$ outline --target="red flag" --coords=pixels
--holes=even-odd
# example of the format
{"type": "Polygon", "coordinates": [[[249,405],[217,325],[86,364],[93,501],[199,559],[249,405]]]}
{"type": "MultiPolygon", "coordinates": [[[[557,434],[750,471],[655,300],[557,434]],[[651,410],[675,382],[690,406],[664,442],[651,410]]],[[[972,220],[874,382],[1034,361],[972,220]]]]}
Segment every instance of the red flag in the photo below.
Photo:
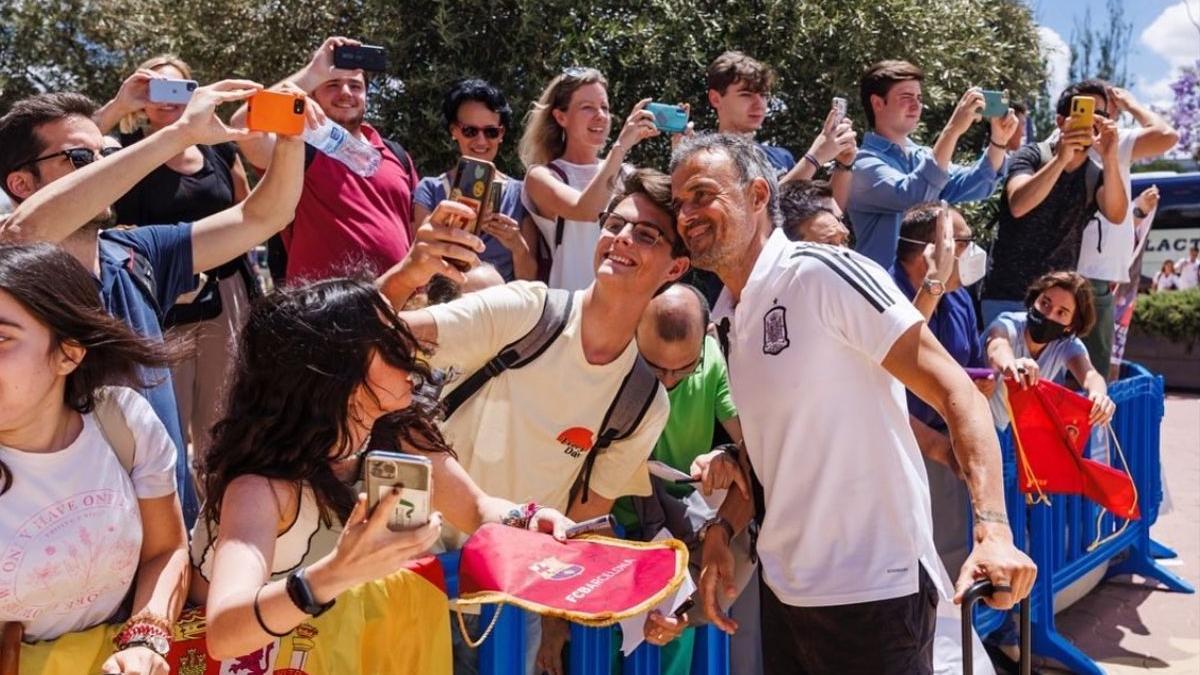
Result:
{"type": "Polygon", "coordinates": [[[591,534],[561,543],[548,535],[496,524],[486,524],[473,534],[462,548],[459,571],[461,604],[512,603],[534,612],[595,626],[604,626],[651,609],[676,590],[687,573],[688,556],[686,547],[680,541],[631,542],[591,534]]]}
{"type": "Polygon", "coordinates": [[[1116,515],[1129,519],[1140,519],[1136,489],[1129,475],[1100,462],[1084,458],[1082,454],[1090,436],[1089,414],[1092,407],[1092,401],[1061,386],[1041,379],[1035,387],[1023,389],[1014,381],[1006,380],[1014,433],[1023,466],[1019,489],[1025,493],[1049,493],[1082,494],[1116,515]]]}

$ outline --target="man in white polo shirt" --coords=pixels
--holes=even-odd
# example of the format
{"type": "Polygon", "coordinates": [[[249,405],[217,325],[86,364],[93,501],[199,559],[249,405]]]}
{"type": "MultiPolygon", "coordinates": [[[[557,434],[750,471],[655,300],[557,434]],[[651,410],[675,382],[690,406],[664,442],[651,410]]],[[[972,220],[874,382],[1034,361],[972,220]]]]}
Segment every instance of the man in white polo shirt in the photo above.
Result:
{"type": "MultiPolygon", "coordinates": [[[[955,453],[970,489],[975,515],[975,546],[956,585],[956,599],[974,579],[988,577],[1001,589],[988,604],[1007,609],[1029,593],[1037,571],[1031,560],[1015,547],[1005,513],[999,448],[985,401],[963,371],[943,349],[885,271],[861,255],[842,248],[788,241],[780,228],[775,183],[770,167],[750,142],[732,136],[710,135],[685,140],[672,154],[672,193],[679,231],[697,266],[717,273],[726,287],[724,302],[730,308],[729,363],[732,393],[739,407],[749,462],[763,487],[765,513],[757,545],[763,571],[762,610],[765,673],[931,673],[937,593],[949,599],[952,585],[934,549],[927,478],[907,417],[905,386],[935,407],[947,421],[955,453]]],[[[728,539],[748,522],[752,506],[734,495],[705,527],[701,595],[713,623],[731,633],[737,626],[717,608],[718,590],[728,593],[733,575],[728,539]]]]}

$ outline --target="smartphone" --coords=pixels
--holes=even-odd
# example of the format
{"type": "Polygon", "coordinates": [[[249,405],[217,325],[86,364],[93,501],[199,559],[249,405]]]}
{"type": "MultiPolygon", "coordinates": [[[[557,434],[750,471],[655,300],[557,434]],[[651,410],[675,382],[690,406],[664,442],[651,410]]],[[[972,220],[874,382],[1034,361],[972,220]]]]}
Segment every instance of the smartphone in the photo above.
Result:
{"type": "Polygon", "coordinates": [[[478,229],[479,216],[484,214],[484,206],[491,204],[489,195],[495,182],[496,168],[490,161],[464,157],[459,160],[454,180],[448,199],[468,205],[476,212],[476,218],[468,222],[465,229],[474,234],[478,229]]]}
{"type": "Polygon", "coordinates": [[[383,72],[387,70],[387,52],[383,47],[368,45],[344,45],[335,47],[334,52],[334,67],[342,69],[359,69],[372,72],[383,72]]]}
{"type": "Polygon", "coordinates": [[[651,102],[645,106],[645,109],[653,114],[656,127],[663,133],[682,133],[686,131],[689,115],[687,109],[680,105],[651,102]]]}
{"type": "MultiPolygon", "coordinates": [[[[1094,123],[1095,99],[1090,96],[1075,96],[1071,98],[1070,117],[1066,129],[1070,130],[1085,129],[1092,130],[1094,123]]],[[[1086,145],[1091,145],[1091,140],[1089,139],[1086,145]]]]}
{"type": "Polygon", "coordinates": [[[386,493],[396,486],[402,487],[401,497],[387,523],[388,528],[393,531],[402,531],[422,526],[428,523],[431,510],[432,483],[431,478],[431,461],[424,457],[402,453],[375,450],[367,453],[364,465],[364,481],[368,497],[368,506],[372,512],[386,493]]]}
{"type": "Polygon", "coordinates": [[[299,94],[263,90],[256,93],[248,99],[247,127],[251,130],[269,132],[292,136],[302,133],[305,127],[305,97],[299,94]]]}
{"type": "Polygon", "coordinates": [[[847,100],[842,97],[833,97],[831,104],[832,108],[835,112],[832,126],[835,128],[844,120],[847,112],[847,100]]]}
{"type": "Polygon", "coordinates": [[[177,104],[187,104],[198,85],[195,80],[173,79],[149,79],[148,84],[148,100],[152,103],[177,104]]]}
{"type": "Polygon", "coordinates": [[[988,90],[981,90],[984,97],[984,107],[981,113],[984,118],[992,118],[1003,117],[1008,114],[1009,106],[1005,95],[1002,91],[988,90]]]}
{"type": "Polygon", "coordinates": [[[492,213],[500,212],[504,186],[504,180],[495,178],[492,182],[487,194],[487,199],[484,203],[479,218],[481,221],[492,213]]]}
{"type": "Polygon", "coordinates": [[[566,534],[566,538],[573,538],[588,533],[615,529],[616,523],[615,519],[610,513],[605,515],[579,522],[567,529],[566,534]]]}
{"type": "Polygon", "coordinates": [[[672,613],[675,618],[681,618],[695,606],[695,600],[689,597],[672,613]]]}

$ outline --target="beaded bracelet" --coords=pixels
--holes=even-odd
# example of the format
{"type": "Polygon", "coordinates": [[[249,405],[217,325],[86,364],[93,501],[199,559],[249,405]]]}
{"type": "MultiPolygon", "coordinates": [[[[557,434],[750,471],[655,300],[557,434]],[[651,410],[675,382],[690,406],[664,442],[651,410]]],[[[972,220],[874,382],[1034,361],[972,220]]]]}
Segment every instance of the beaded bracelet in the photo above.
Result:
{"type": "Polygon", "coordinates": [[[160,637],[169,641],[172,637],[171,626],[170,622],[165,618],[144,610],[129,619],[114,638],[114,643],[118,649],[124,649],[125,645],[136,640],[141,640],[151,637],[160,637]]]}
{"type": "Polygon", "coordinates": [[[527,529],[530,522],[539,510],[543,507],[534,502],[529,502],[525,504],[517,506],[511,509],[502,517],[500,522],[504,525],[523,529],[527,529]]]}

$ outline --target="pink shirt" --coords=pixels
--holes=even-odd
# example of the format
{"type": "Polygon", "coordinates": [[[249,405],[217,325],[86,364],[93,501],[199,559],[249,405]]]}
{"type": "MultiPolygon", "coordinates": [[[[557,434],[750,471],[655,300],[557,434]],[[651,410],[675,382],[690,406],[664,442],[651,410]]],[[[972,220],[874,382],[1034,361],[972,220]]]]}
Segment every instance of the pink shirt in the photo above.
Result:
{"type": "Polygon", "coordinates": [[[320,153],[306,170],[304,186],[293,223],[282,234],[288,257],[286,276],[289,281],[297,278],[318,279],[334,276],[340,267],[365,261],[380,274],[402,259],[411,246],[412,194],[420,177],[409,159],[403,166],[395,155],[386,148],[378,132],[365,123],[360,127],[366,139],[383,154],[377,174],[365,179],[353,173],[340,162],[320,153]]]}

